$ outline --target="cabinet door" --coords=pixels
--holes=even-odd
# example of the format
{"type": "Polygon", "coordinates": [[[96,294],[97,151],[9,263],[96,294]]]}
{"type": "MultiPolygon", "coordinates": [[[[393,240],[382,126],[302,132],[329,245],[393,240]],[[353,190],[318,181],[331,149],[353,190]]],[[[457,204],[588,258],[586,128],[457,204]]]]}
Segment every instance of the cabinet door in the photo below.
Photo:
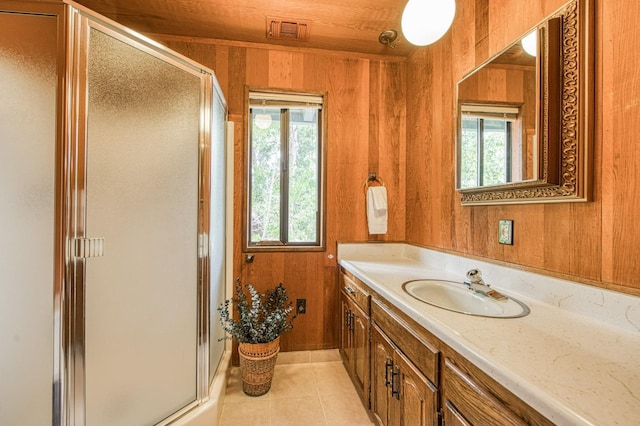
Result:
{"type": "Polygon", "coordinates": [[[364,401],[367,409],[369,405],[370,358],[369,331],[370,327],[368,318],[361,309],[354,304],[351,305],[352,319],[352,333],[353,375],[359,391],[364,401]]]}
{"type": "Polygon", "coordinates": [[[348,371],[351,369],[353,355],[352,352],[352,344],[351,321],[351,310],[348,298],[345,294],[341,292],[341,316],[340,339],[340,352],[348,371]]]}
{"type": "Polygon", "coordinates": [[[372,372],[371,377],[371,410],[379,425],[389,426],[389,402],[391,397],[390,393],[391,377],[393,365],[393,354],[395,352],[391,343],[382,333],[377,326],[373,326],[372,332],[371,351],[371,368],[372,372]]]}
{"type": "Polygon", "coordinates": [[[396,364],[399,368],[399,375],[397,379],[399,382],[399,402],[399,411],[400,419],[399,424],[405,426],[429,426],[438,424],[437,407],[437,390],[425,376],[409,361],[401,353],[396,352],[395,356],[396,360],[396,364]]]}

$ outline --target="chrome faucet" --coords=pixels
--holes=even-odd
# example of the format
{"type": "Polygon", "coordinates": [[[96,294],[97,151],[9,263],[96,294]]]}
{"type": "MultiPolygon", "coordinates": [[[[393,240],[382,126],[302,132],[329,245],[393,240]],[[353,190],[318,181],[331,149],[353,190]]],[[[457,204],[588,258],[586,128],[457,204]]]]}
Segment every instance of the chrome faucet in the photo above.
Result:
{"type": "Polygon", "coordinates": [[[466,274],[467,279],[463,282],[468,288],[476,293],[494,298],[499,300],[505,298],[505,296],[496,291],[491,289],[489,284],[484,282],[481,271],[477,269],[470,269],[466,274]]]}

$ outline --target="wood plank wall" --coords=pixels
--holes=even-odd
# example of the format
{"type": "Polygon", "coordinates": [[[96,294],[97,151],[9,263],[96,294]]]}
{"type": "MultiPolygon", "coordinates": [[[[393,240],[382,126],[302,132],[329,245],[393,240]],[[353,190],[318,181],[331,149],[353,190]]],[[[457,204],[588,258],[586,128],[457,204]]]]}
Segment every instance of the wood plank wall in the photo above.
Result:
{"type": "Polygon", "coordinates": [[[618,0],[596,2],[596,115],[594,149],[594,200],[588,203],[462,207],[455,189],[454,125],[456,81],[562,5],[564,0],[532,0],[525,2],[506,2],[499,0],[459,0],[453,27],[442,40],[413,54],[406,63],[392,58],[360,57],[337,53],[168,37],[159,41],[215,70],[229,104],[230,119],[235,122],[235,161],[234,274],[265,288],[281,281],[289,287],[291,298],[307,298],[308,313],[297,320],[293,331],[283,338],[283,350],[305,350],[337,347],[338,315],[335,248],[336,241],[368,241],[362,185],[369,171],[376,171],[386,182],[391,207],[389,232],[383,239],[408,242],[427,247],[489,259],[632,294],[640,294],[639,228],[635,222],[640,215],[640,145],[635,139],[640,130],[640,68],[636,53],[640,48],[640,1],[618,0]],[[244,264],[240,244],[243,178],[243,100],[245,84],[328,92],[328,138],[327,251],[322,253],[257,254],[254,264],[244,264]],[[515,245],[505,246],[497,244],[497,222],[502,219],[514,219],[515,245]]]}
{"type": "Polygon", "coordinates": [[[592,202],[536,205],[462,207],[454,188],[455,172],[454,123],[456,82],[477,65],[501,50],[563,4],[564,0],[532,0],[524,2],[507,2],[500,0],[459,0],[453,27],[444,39],[431,46],[422,48],[409,58],[407,93],[424,95],[407,97],[407,175],[413,177],[407,181],[407,242],[495,260],[632,294],[640,294],[640,229],[637,222],[640,217],[640,144],[637,139],[640,128],[640,61],[637,54],[640,44],[640,3],[634,0],[596,1],[596,116],[594,146],[594,196],[592,202]],[[514,219],[514,246],[499,245],[497,241],[498,219],[514,219]]]}
{"type": "Polygon", "coordinates": [[[214,70],[228,102],[230,120],[235,122],[234,165],[234,274],[262,290],[283,281],[292,299],[307,298],[307,313],[298,317],[291,332],[284,335],[281,344],[282,350],[308,350],[338,347],[339,293],[337,282],[336,241],[364,241],[368,239],[365,215],[364,183],[370,171],[375,172],[385,180],[390,208],[389,231],[382,239],[392,241],[404,240],[405,220],[406,64],[404,59],[354,55],[266,46],[183,39],[177,37],[155,38],[164,44],[214,70]],[[256,253],[254,263],[245,263],[241,247],[241,240],[244,178],[243,174],[244,130],[244,94],[246,87],[267,87],[326,92],[328,101],[327,172],[326,252],[290,253],[256,253]]]}

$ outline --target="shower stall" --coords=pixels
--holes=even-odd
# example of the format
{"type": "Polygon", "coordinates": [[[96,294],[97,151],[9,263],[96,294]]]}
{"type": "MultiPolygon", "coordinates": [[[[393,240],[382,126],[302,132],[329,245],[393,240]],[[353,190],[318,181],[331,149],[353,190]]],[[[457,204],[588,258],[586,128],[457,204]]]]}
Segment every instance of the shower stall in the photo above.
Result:
{"type": "Polygon", "coordinates": [[[207,401],[212,378],[225,350],[214,309],[225,297],[225,139],[226,103],[212,71],[71,2],[0,0],[0,378],[0,425],[167,425],[207,401]]]}

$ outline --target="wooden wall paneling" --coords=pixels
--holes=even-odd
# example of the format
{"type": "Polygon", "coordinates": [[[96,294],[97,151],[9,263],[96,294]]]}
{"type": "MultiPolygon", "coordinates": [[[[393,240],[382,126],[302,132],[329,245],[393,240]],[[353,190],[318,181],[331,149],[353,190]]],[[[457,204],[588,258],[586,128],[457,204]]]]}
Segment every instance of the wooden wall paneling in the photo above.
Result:
{"type": "Polygon", "coordinates": [[[379,143],[379,170],[384,179],[389,198],[389,235],[392,235],[394,240],[405,240],[406,180],[406,73],[404,64],[384,62],[378,62],[381,73],[381,105],[380,110],[382,114],[378,126],[381,139],[379,143]]]}
{"type": "Polygon", "coordinates": [[[400,186],[404,184],[405,163],[406,123],[406,76],[403,66],[380,61],[370,61],[370,87],[369,102],[371,106],[369,115],[370,119],[369,130],[369,171],[377,173],[383,180],[387,189],[389,210],[388,225],[389,232],[384,235],[369,235],[369,240],[390,240],[389,236],[394,235],[393,240],[404,239],[405,219],[405,189],[400,186]]]}
{"type": "Polygon", "coordinates": [[[287,262],[282,267],[283,282],[287,288],[290,299],[295,306],[296,299],[303,298],[307,300],[307,309],[305,314],[298,316],[294,322],[294,329],[281,337],[281,350],[286,351],[307,349],[307,341],[312,340],[305,334],[309,333],[314,336],[322,336],[322,331],[319,326],[322,322],[322,303],[316,303],[323,298],[322,288],[317,282],[317,277],[321,277],[322,269],[317,261],[318,253],[300,253],[281,254],[282,260],[287,262]]]}
{"type": "MultiPolygon", "coordinates": [[[[603,181],[602,198],[612,205],[603,206],[596,189],[594,202],[582,204],[484,206],[460,207],[454,187],[455,169],[450,142],[454,136],[455,114],[440,114],[451,110],[457,79],[471,71],[470,60],[447,51],[448,47],[466,46],[471,32],[475,38],[475,63],[480,63],[506,46],[507,40],[518,37],[548,14],[562,6],[562,1],[540,1],[525,5],[500,2],[462,0],[458,10],[475,7],[478,12],[466,33],[462,28],[471,18],[463,13],[451,32],[453,40],[443,38],[440,45],[420,49],[409,58],[408,93],[426,93],[419,101],[407,96],[408,141],[407,146],[407,187],[407,240],[420,245],[508,262],[565,277],[569,277],[605,287],[617,286],[635,293],[640,287],[638,267],[631,254],[637,247],[638,233],[632,229],[631,211],[639,211],[640,189],[634,184],[640,177],[636,166],[640,152],[633,148],[631,127],[639,125],[636,110],[623,106],[640,97],[640,73],[636,72],[635,60],[626,60],[628,41],[637,36],[635,27],[622,25],[619,48],[612,42],[608,50],[619,53],[620,58],[605,54],[601,73],[605,73],[599,93],[613,93],[604,97],[604,110],[614,110],[603,118],[603,139],[595,148],[595,154],[602,153],[602,159],[595,159],[596,177],[603,181]],[[499,219],[514,219],[515,246],[504,246],[497,244],[497,224],[499,219]],[[423,175],[418,172],[425,161],[427,165],[439,165],[437,173],[430,169],[423,175]],[[627,265],[623,268],[603,264],[606,262],[627,265]],[[479,46],[486,37],[489,49],[479,46]],[[611,164],[605,168],[600,161],[611,164]]],[[[512,94],[521,91],[506,86],[521,78],[504,77],[491,79],[482,86],[512,94]]],[[[619,12],[634,17],[640,16],[611,4],[611,18],[606,18],[602,26],[613,34],[621,24],[614,24],[613,15],[619,12]]]]}
{"type": "MultiPolygon", "coordinates": [[[[375,173],[383,179],[390,177],[384,174],[380,169],[379,159],[380,153],[381,140],[384,136],[380,133],[380,121],[385,119],[382,102],[383,97],[382,90],[381,73],[379,61],[370,61],[369,80],[369,123],[368,146],[368,159],[367,157],[368,170],[367,174],[371,172],[375,173]]],[[[387,235],[378,234],[368,234],[367,239],[371,241],[384,241],[387,235]]],[[[390,197],[388,196],[389,215],[392,209],[390,197]]]]}
{"type": "Polygon", "coordinates": [[[329,91],[331,95],[329,101],[329,137],[331,141],[329,146],[328,177],[330,196],[334,203],[331,212],[332,225],[337,228],[336,239],[367,240],[367,233],[363,185],[368,175],[369,113],[369,61],[332,58],[331,72],[329,78],[329,91]],[[333,187],[338,190],[331,194],[333,187]]]}
{"type": "Polygon", "coordinates": [[[419,51],[409,59],[408,70],[407,101],[407,140],[406,185],[407,189],[406,196],[406,238],[409,243],[420,243],[421,240],[430,241],[431,222],[438,219],[428,215],[420,220],[409,220],[421,216],[417,213],[429,211],[428,197],[430,185],[427,166],[431,163],[427,140],[431,122],[428,115],[432,95],[429,90],[429,84],[433,70],[433,62],[426,49],[419,51]]]}
{"type": "MultiPolygon", "coordinates": [[[[280,72],[278,69],[270,69],[270,53],[267,49],[250,48],[246,48],[246,71],[244,85],[251,87],[268,87],[269,83],[270,75],[280,72]]],[[[243,115],[245,112],[243,109],[243,115]]]]}
{"type": "MultiPolygon", "coordinates": [[[[510,219],[514,221],[514,246],[504,246],[504,260],[515,264],[523,264],[523,258],[526,262],[526,265],[537,268],[544,268],[545,264],[545,247],[550,243],[547,239],[547,234],[544,229],[545,224],[544,220],[546,205],[527,205],[509,206],[504,213],[504,217],[498,219],[510,219]]],[[[487,226],[494,232],[494,237],[497,242],[498,234],[498,221],[487,226]]]]}
{"type": "Polygon", "coordinates": [[[601,226],[602,236],[602,279],[613,283],[615,266],[614,262],[613,241],[614,207],[616,198],[615,189],[615,182],[616,174],[611,171],[605,171],[604,164],[613,165],[616,154],[612,124],[616,115],[614,105],[617,95],[613,90],[604,91],[604,87],[612,88],[616,77],[613,72],[605,72],[605,67],[609,67],[614,61],[614,47],[626,42],[623,37],[614,39],[611,35],[616,16],[624,12],[624,6],[622,2],[605,8],[601,1],[596,4],[596,16],[603,17],[597,21],[596,39],[597,63],[596,93],[602,94],[597,98],[596,113],[596,120],[599,125],[596,134],[596,146],[600,147],[600,173],[597,177],[595,186],[599,189],[602,201],[602,222],[601,226]],[[610,142],[604,143],[605,138],[610,142]]]}
{"type": "MultiPolygon", "coordinates": [[[[486,1],[478,1],[470,3],[463,8],[458,8],[450,31],[452,35],[451,38],[451,50],[457,55],[457,60],[453,62],[453,77],[456,82],[463,76],[465,72],[473,68],[475,64],[475,47],[478,36],[479,28],[475,27],[476,18],[476,14],[482,14],[482,5],[487,6],[486,1]],[[472,27],[476,31],[468,31],[472,27]]],[[[487,21],[480,18],[482,22],[487,21]]]]}
{"type": "MultiPolygon", "coordinates": [[[[244,105],[245,87],[247,68],[247,49],[243,47],[229,47],[229,62],[228,60],[229,69],[228,92],[224,92],[227,99],[229,114],[238,117],[244,117],[244,105]]],[[[243,136],[243,131],[239,133],[243,136]]],[[[236,167],[239,165],[236,162],[236,167]]],[[[242,180],[237,182],[244,182],[242,180]]],[[[237,121],[243,121],[241,119],[237,121]]]]}
{"type": "MultiPolygon", "coordinates": [[[[242,251],[242,241],[241,237],[242,223],[243,196],[242,185],[243,181],[242,172],[243,168],[236,165],[243,165],[243,137],[242,133],[243,125],[242,121],[234,121],[234,138],[232,147],[227,147],[227,149],[233,149],[234,166],[233,173],[234,184],[233,195],[233,210],[235,213],[233,217],[233,230],[232,235],[226,238],[233,238],[233,281],[234,279],[233,288],[235,288],[236,279],[244,280],[244,276],[243,269],[247,267],[242,251]]],[[[239,361],[239,357],[237,351],[237,342],[233,341],[232,360],[234,365],[238,365],[239,361]]],[[[226,298],[232,298],[234,294],[227,294],[226,298]]]]}
{"type": "MultiPolygon", "coordinates": [[[[441,57],[439,66],[449,71],[440,73],[440,80],[438,84],[441,88],[441,101],[442,105],[438,114],[439,122],[434,122],[435,135],[442,143],[442,154],[441,164],[449,166],[440,172],[440,184],[446,187],[455,188],[456,182],[456,155],[455,126],[450,125],[455,122],[455,118],[457,107],[455,97],[445,95],[452,87],[455,91],[456,81],[452,73],[454,53],[452,50],[451,33],[448,33],[445,37],[446,42],[439,46],[439,53],[441,57]]],[[[448,246],[455,247],[456,235],[456,221],[455,214],[456,208],[459,204],[459,197],[455,191],[445,191],[442,198],[442,214],[441,241],[448,246]]]]}
{"type": "Polygon", "coordinates": [[[381,139],[385,135],[381,135],[380,122],[386,119],[383,105],[382,80],[381,73],[382,73],[380,61],[370,61],[369,78],[369,102],[370,106],[369,111],[368,159],[369,171],[374,172],[382,176],[379,169],[380,165],[379,162],[381,139]]]}
{"type": "Polygon", "coordinates": [[[303,58],[303,62],[304,66],[302,87],[308,90],[319,92],[327,92],[328,84],[327,79],[330,69],[330,58],[326,55],[321,55],[304,53],[303,58]]]}
{"type": "Polygon", "coordinates": [[[178,40],[167,40],[162,43],[169,48],[178,52],[215,71],[216,46],[212,45],[198,45],[198,46],[178,40]]]}
{"type": "Polygon", "coordinates": [[[491,209],[485,206],[477,206],[480,208],[473,208],[472,213],[472,225],[471,232],[473,236],[472,245],[468,252],[474,254],[484,257],[489,257],[491,253],[490,246],[490,241],[495,235],[492,231],[490,224],[492,221],[491,209]]]}
{"type": "MultiPolygon", "coordinates": [[[[235,261],[233,263],[233,275],[234,279],[239,278],[244,279],[243,274],[243,270],[248,264],[245,263],[242,251],[242,239],[240,238],[242,227],[242,216],[243,202],[243,193],[241,189],[243,180],[242,173],[242,167],[234,167],[233,174],[234,183],[233,198],[233,210],[235,213],[233,217],[233,235],[226,237],[233,238],[233,257],[235,261]]],[[[233,150],[234,164],[238,165],[243,163],[243,137],[242,132],[243,124],[240,122],[233,122],[234,126],[234,143],[232,147],[226,147],[233,150]]]]}
{"type": "MultiPolygon", "coordinates": [[[[451,49],[456,59],[451,61],[451,71],[454,84],[454,94],[457,89],[457,82],[476,65],[477,51],[482,51],[488,36],[488,0],[478,0],[466,4],[458,9],[460,12],[454,21],[451,31],[451,49]],[[468,30],[473,27],[473,31],[468,30]]],[[[451,249],[464,253],[469,252],[476,237],[474,224],[478,219],[475,213],[479,209],[464,209],[460,204],[459,197],[456,193],[453,197],[454,209],[453,214],[455,221],[455,232],[452,236],[451,249]]],[[[452,122],[455,127],[457,120],[457,105],[453,104],[454,110],[452,122]]],[[[455,142],[457,135],[454,126],[452,131],[455,142]]],[[[454,183],[456,178],[454,169],[454,183]]]]}
{"type": "Polygon", "coordinates": [[[640,130],[640,70],[636,53],[639,46],[640,32],[637,23],[640,13],[640,4],[629,0],[622,0],[601,5],[603,15],[600,38],[606,45],[602,54],[602,108],[604,112],[602,123],[603,144],[602,185],[606,211],[602,225],[605,236],[603,251],[608,251],[604,260],[607,281],[634,289],[640,295],[640,263],[637,259],[640,235],[637,222],[640,209],[640,149],[637,140],[637,135],[640,130]]]}
{"type": "Polygon", "coordinates": [[[216,51],[215,64],[213,68],[215,72],[218,82],[223,93],[229,93],[229,46],[215,46],[216,51]]]}
{"type": "MultiPolygon", "coordinates": [[[[502,50],[510,43],[526,34],[527,32],[539,23],[547,16],[563,7],[570,0],[539,0],[524,2],[505,2],[502,0],[482,0],[488,2],[488,10],[486,18],[489,31],[489,50],[481,53],[485,56],[476,63],[480,63],[485,59],[492,56],[502,50]]],[[[479,24],[484,26],[483,22],[479,24]]]]}
{"type": "MultiPolygon", "coordinates": [[[[405,103],[406,65],[403,61],[379,60],[376,88],[371,87],[371,60],[362,58],[352,58],[342,55],[250,46],[222,45],[210,42],[182,41],[174,39],[170,40],[173,47],[187,56],[198,57],[216,71],[229,105],[229,119],[235,122],[234,167],[234,276],[242,277],[242,282],[251,282],[261,291],[282,282],[288,287],[290,299],[307,298],[307,313],[297,318],[292,332],[284,335],[281,343],[283,351],[336,348],[338,341],[338,299],[336,249],[336,240],[350,241],[366,239],[365,200],[362,187],[370,167],[370,109],[392,118],[377,121],[380,137],[377,149],[378,165],[391,180],[388,187],[390,198],[398,204],[404,205],[404,139],[406,115],[405,103]],[[242,214],[244,207],[245,104],[244,99],[246,86],[283,88],[327,93],[327,132],[325,136],[327,145],[327,252],[255,253],[254,262],[246,264],[242,250],[242,214]]],[[[404,212],[390,227],[389,239],[398,240],[404,237],[404,212]]]]}
{"type": "Polygon", "coordinates": [[[304,54],[297,52],[275,51],[269,51],[269,87],[278,87],[292,89],[303,89],[304,77],[304,54]]]}
{"type": "Polygon", "coordinates": [[[424,93],[429,93],[427,100],[426,116],[427,122],[427,137],[423,139],[426,146],[426,156],[422,158],[417,158],[418,168],[423,167],[426,171],[426,179],[415,182],[422,187],[426,197],[429,215],[426,216],[429,234],[436,246],[441,247],[442,243],[441,239],[442,207],[443,198],[440,189],[444,184],[441,179],[447,168],[442,161],[442,141],[435,138],[438,127],[444,125],[441,121],[441,111],[436,111],[433,107],[434,102],[442,99],[442,88],[439,80],[441,68],[439,62],[442,58],[432,49],[431,56],[434,66],[427,78],[431,86],[427,88],[424,93]]]}
{"type": "MultiPolygon", "coordinates": [[[[489,52],[489,44],[490,0],[478,0],[475,2],[466,1],[465,7],[471,7],[471,3],[475,3],[475,19],[473,23],[469,22],[467,28],[474,28],[475,38],[475,62],[474,66],[476,66],[483,62],[486,58],[490,57],[489,52]]],[[[462,75],[466,75],[474,67],[472,66],[463,70],[462,74],[458,76],[458,80],[462,75]]]]}
{"type": "Polygon", "coordinates": [[[637,224],[638,210],[640,203],[637,165],[640,161],[635,135],[640,124],[638,120],[638,105],[640,78],[632,50],[638,45],[634,38],[632,42],[628,37],[638,37],[638,29],[630,22],[640,16],[637,5],[627,1],[603,6],[605,18],[602,25],[602,38],[607,45],[602,56],[602,101],[602,152],[601,179],[603,203],[603,219],[602,223],[603,241],[603,276],[606,281],[640,295],[640,278],[638,272],[640,268],[637,256],[639,234],[637,224]]]}

